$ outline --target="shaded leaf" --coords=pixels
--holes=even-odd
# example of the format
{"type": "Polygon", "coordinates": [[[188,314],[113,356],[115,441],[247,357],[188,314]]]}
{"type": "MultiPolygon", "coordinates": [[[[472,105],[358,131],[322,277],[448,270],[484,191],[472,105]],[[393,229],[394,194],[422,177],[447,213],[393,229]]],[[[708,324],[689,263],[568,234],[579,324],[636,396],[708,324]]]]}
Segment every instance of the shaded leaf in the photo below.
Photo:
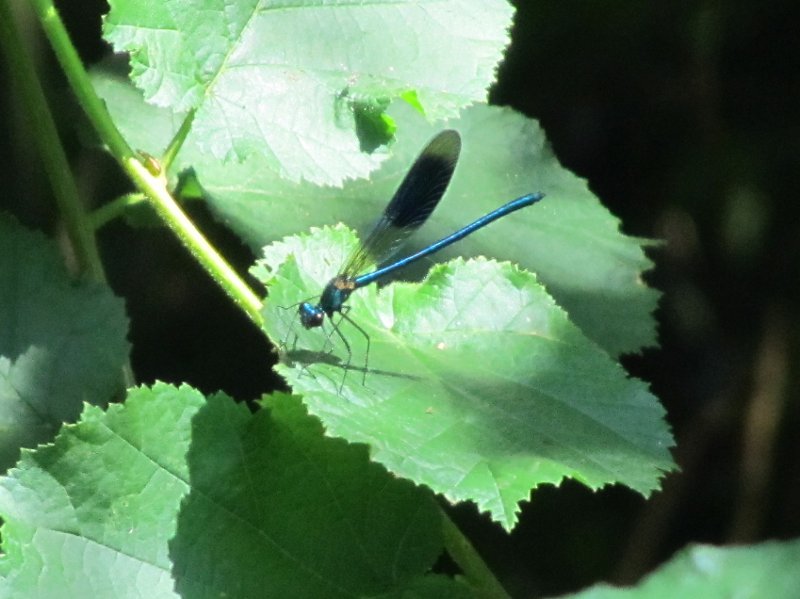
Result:
{"type": "Polygon", "coordinates": [[[758,599],[766,596],[772,599],[795,599],[800,588],[800,540],[788,542],[771,542],[745,547],[716,547],[705,545],[697,545],[681,551],[666,564],[648,576],[634,588],[615,588],[608,585],[600,585],[569,596],[578,599],[660,599],[664,597],[679,597],[683,599],[720,599],[734,597],[738,599],[758,599]]]}
{"type": "Polygon", "coordinates": [[[105,405],[119,389],[123,367],[126,363],[129,347],[126,340],[127,324],[123,301],[115,296],[107,286],[85,282],[74,282],[68,275],[55,243],[40,234],[26,230],[10,218],[0,215],[0,469],[4,469],[16,462],[20,447],[31,447],[51,439],[62,423],[74,421],[79,415],[83,402],[105,405]]]}
{"type": "Polygon", "coordinates": [[[194,421],[194,443],[188,456],[192,490],[184,502],[176,538],[171,545],[179,591],[185,596],[208,597],[337,597],[369,596],[420,584],[416,579],[429,569],[442,549],[438,508],[429,493],[388,475],[384,469],[369,461],[365,447],[349,445],[343,441],[324,438],[318,420],[308,417],[298,399],[280,395],[265,400],[268,409],[251,416],[245,407],[212,398],[194,421]]]}

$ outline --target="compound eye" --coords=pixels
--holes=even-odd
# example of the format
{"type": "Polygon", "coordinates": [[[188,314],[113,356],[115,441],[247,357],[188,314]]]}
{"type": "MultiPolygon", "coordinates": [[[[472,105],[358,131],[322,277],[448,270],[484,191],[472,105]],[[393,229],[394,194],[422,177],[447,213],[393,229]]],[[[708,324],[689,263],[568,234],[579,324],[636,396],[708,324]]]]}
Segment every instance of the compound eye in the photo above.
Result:
{"type": "Polygon", "coordinates": [[[298,311],[302,326],[307,329],[313,328],[321,326],[324,319],[324,313],[321,309],[306,302],[300,305],[298,311]]]}

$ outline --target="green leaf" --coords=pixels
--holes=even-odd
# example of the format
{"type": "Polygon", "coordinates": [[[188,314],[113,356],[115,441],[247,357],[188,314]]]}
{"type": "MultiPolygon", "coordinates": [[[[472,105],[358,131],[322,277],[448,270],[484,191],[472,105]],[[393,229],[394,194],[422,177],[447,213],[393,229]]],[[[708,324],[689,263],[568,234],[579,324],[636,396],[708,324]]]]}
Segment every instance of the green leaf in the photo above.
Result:
{"type": "Polygon", "coordinates": [[[112,405],[106,414],[96,407],[86,407],[78,424],[64,427],[52,445],[24,451],[18,466],[0,481],[0,513],[3,519],[3,557],[0,561],[0,597],[85,597],[117,599],[175,597],[166,542],[174,535],[180,497],[188,491],[188,471],[184,458],[189,447],[191,419],[203,403],[202,395],[186,386],[176,389],[160,383],[152,388],[131,389],[125,405],[112,405]]]}
{"type": "Polygon", "coordinates": [[[31,447],[51,439],[63,422],[73,422],[79,415],[83,402],[104,405],[119,391],[122,369],[126,362],[129,347],[126,341],[127,325],[123,302],[105,286],[86,282],[76,283],[68,276],[55,243],[40,234],[26,230],[10,218],[0,215],[0,469],[4,470],[16,461],[21,447],[31,447]]]}
{"type": "MultiPolygon", "coordinates": [[[[107,108],[112,116],[115,124],[122,133],[131,147],[157,157],[161,155],[179,129],[187,113],[175,113],[170,110],[150,104],[145,102],[141,91],[135,88],[120,70],[117,61],[105,61],[92,70],[91,77],[96,91],[106,103],[107,108]]],[[[203,155],[190,141],[188,146],[196,158],[203,155]]]]}
{"type": "Polygon", "coordinates": [[[355,114],[343,115],[336,98],[349,94],[392,99],[414,94],[430,119],[450,117],[470,103],[484,100],[507,43],[513,10],[505,0],[442,0],[435,2],[320,0],[262,2],[243,0],[234,3],[217,0],[177,0],[167,3],[113,0],[104,24],[104,35],[117,51],[131,52],[132,77],[151,103],[181,112],[196,108],[195,129],[203,151],[219,158],[242,159],[258,153],[272,169],[288,179],[339,185],[347,178],[364,177],[379,164],[382,156],[362,154],[355,130],[355,114]]]}
{"type": "Polygon", "coordinates": [[[683,599],[717,599],[735,597],[739,599],[759,599],[766,596],[772,599],[796,599],[800,586],[800,541],[796,540],[789,542],[770,542],[748,547],[716,547],[699,544],[682,551],[667,564],[649,576],[635,587],[623,589],[600,585],[579,593],[567,596],[579,599],[660,599],[666,597],[679,597],[683,599]]]}
{"type": "MultiPolygon", "coordinates": [[[[583,332],[613,355],[637,351],[656,342],[655,322],[652,316],[660,294],[643,283],[641,273],[653,267],[641,248],[648,242],[626,236],[619,231],[619,221],[603,207],[581,179],[562,167],[549,149],[543,132],[535,122],[509,110],[484,106],[473,106],[445,125],[460,130],[464,149],[449,190],[430,221],[412,238],[417,248],[444,236],[514,197],[539,190],[548,194],[543,202],[481,230],[437,255],[437,261],[453,257],[483,255],[510,260],[534,272],[583,332]]],[[[296,184],[280,179],[258,155],[241,164],[224,164],[206,157],[195,148],[190,135],[176,165],[177,169],[192,167],[205,190],[211,209],[254,248],[315,225],[346,223],[367,228],[380,214],[418,152],[440,128],[428,124],[413,108],[400,103],[390,111],[402,131],[391,156],[369,180],[347,182],[343,189],[319,187],[308,183],[296,184]]],[[[97,73],[94,83],[126,135],[132,136],[138,147],[151,150],[171,137],[172,116],[144,104],[139,93],[114,78],[97,73]],[[152,129],[154,136],[149,144],[147,136],[152,129]]]]}
{"type": "Polygon", "coordinates": [[[208,399],[186,385],[176,389],[160,382],[151,388],[132,389],[124,405],[113,405],[106,412],[87,406],[79,423],[64,427],[52,445],[24,451],[18,466],[0,480],[0,516],[3,520],[0,597],[77,598],[243,597],[471,596],[463,584],[426,574],[442,549],[440,512],[430,492],[394,478],[368,459],[366,448],[324,437],[318,421],[308,416],[298,400],[284,395],[265,400],[266,409],[254,414],[221,395],[208,399]]]}
{"type": "Polygon", "coordinates": [[[374,99],[372,96],[364,98],[347,97],[342,99],[342,103],[351,111],[355,118],[355,126],[359,136],[362,151],[370,153],[376,150],[379,146],[388,144],[393,138],[396,131],[396,122],[386,114],[386,110],[392,101],[387,97],[374,99]]]}
{"type": "Polygon", "coordinates": [[[376,599],[475,599],[488,597],[487,595],[477,592],[466,584],[463,578],[452,579],[442,575],[429,575],[415,579],[404,588],[373,596],[376,599]]]}
{"type": "Polygon", "coordinates": [[[390,477],[383,468],[369,461],[366,448],[325,437],[318,421],[309,417],[297,399],[281,395],[265,400],[266,409],[252,416],[245,407],[213,399],[194,421],[194,443],[188,456],[192,488],[184,503],[175,540],[170,544],[180,594],[195,597],[341,597],[370,596],[418,584],[417,578],[430,568],[442,549],[440,514],[431,494],[404,481],[390,477]]]}
{"type": "Polygon", "coordinates": [[[539,483],[558,483],[565,477],[575,478],[594,489],[613,483],[622,483],[646,495],[655,488],[661,475],[673,467],[668,449],[672,444],[662,409],[643,382],[627,377],[621,367],[574,326],[532,275],[508,264],[479,259],[435,266],[423,284],[394,283],[377,293],[374,285],[357,291],[349,298],[350,316],[370,337],[369,356],[364,337],[344,320],[338,325],[353,349],[350,357],[333,331],[303,330],[296,321],[296,304],[318,294],[354,246],[355,237],[341,226],[277,243],[265,249],[265,258],[255,272],[271,285],[265,315],[269,337],[286,350],[279,370],[331,434],[371,445],[372,457],[397,474],[426,485],[453,501],[471,500],[508,529],[515,524],[519,505],[539,483]]]}

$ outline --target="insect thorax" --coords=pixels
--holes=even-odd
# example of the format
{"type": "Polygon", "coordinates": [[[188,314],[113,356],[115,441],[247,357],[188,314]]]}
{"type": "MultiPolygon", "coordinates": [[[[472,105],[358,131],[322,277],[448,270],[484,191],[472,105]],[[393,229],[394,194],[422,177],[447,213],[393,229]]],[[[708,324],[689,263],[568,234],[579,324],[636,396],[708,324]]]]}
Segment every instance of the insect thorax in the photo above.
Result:
{"type": "Polygon", "coordinates": [[[340,275],[330,280],[325,287],[320,298],[319,305],[329,317],[335,312],[341,312],[342,307],[356,287],[353,279],[340,275]]]}

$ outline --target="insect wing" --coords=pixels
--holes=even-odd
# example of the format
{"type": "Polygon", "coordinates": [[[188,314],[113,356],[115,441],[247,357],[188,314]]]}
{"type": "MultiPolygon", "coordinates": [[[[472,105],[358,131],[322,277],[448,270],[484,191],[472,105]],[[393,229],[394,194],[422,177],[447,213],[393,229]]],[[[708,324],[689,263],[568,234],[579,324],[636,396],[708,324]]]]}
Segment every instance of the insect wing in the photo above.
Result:
{"type": "Polygon", "coordinates": [[[453,130],[444,130],[433,138],[414,162],[383,213],[360,246],[349,259],[339,274],[348,277],[354,277],[361,273],[368,265],[381,264],[397,251],[404,241],[425,222],[438,204],[446,190],[455,168],[460,153],[461,143],[459,133],[453,130]]]}

